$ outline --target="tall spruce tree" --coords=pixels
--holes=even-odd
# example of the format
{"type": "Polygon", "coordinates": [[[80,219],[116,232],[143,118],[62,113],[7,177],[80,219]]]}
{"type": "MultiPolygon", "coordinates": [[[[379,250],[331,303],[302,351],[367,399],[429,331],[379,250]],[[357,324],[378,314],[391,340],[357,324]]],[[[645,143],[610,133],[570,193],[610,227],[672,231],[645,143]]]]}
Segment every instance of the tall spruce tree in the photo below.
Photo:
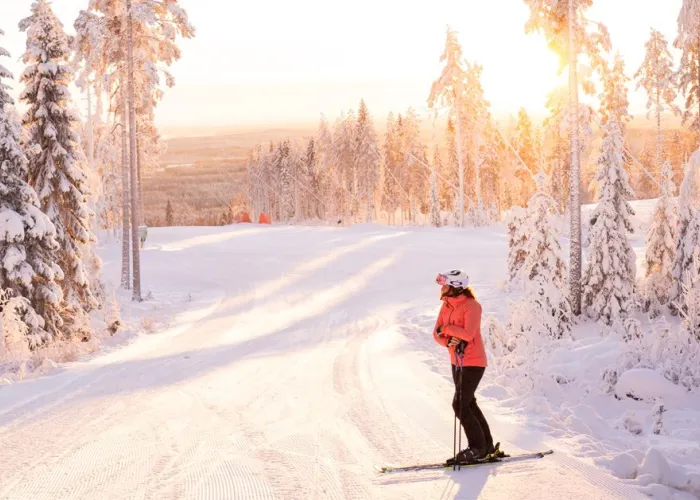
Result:
{"type": "Polygon", "coordinates": [[[437,173],[440,169],[440,158],[438,146],[435,146],[430,174],[430,200],[429,204],[430,210],[430,223],[435,227],[440,227],[441,225],[440,206],[437,173]]]}
{"type": "Polygon", "coordinates": [[[401,197],[400,189],[397,183],[397,178],[400,162],[399,140],[397,126],[393,113],[390,113],[387,118],[385,137],[383,148],[384,167],[382,187],[382,207],[387,214],[388,224],[395,224],[395,214],[400,205],[401,197]]]}
{"type": "Polygon", "coordinates": [[[521,183],[520,198],[523,204],[530,199],[536,188],[534,179],[534,175],[537,170],[537,162],[536,157],[532,123],[525,109],[521,108],[518,113],[516,128],[517,151],[519,158],[526,165],[515,172],[521,183]]]}
{"type": "Polygon", "coordinates": [[[700,245],[700,149],[691,156],[686,168],[684,179],[681,185],[678,201],[678,217],[679,221],[676,236],[676,249],[672,272],[673,284],[671,291],[671,311],[676,314],[683,309],[685,290],[692,288],[689,278],[692,274],[692,268],[698,261],[700,245]]]}
{"type": "Polygon", "coordinates": [[[566,267],[559,241],[559,236],[552,221],[555,210],[555,202],[546,192],[546,176],[541,172],[535,176],[537,190],[528,203],[527,216],[528,236],[524,244],[525,259],[520,272],[526,281],[527,300],[531,303],[530,309],[547,335],[551,338],[559,339],[570,332],[573,320],[570,304],[566,294],[566,267]]]}
{"type": "MultiPolygon", "coordinates": [[[[23,298],[20,314],[21,320],[26,326],[26,344],[32,349],[59,335],[63,323],[60,313],[63,292],[55,280],[64,277],[60,267],[54,262],[59,246],[55,238],[55,227],[47,216],[39,208],[40,203],[35,191],[26,183],[28,162],[20,145],[21,125],[14,108],[14,102],[8,92],[10,88],[3,80],[11,80],[14,76],[0,63],[0,290],[10,290],[15,298],[23,298]]],[[[0,46],[0,58],[11,55],[0,46]]],[[[5,35],[0,29],[0,36],[5,35]]]]}
{"type": "MultiPolygon", "coordinates": [[[[543,31],[549,45],[561,55],[561,67],[569,66],[569,111],[572,117],[579,114],[579,85],[583,85],[583,90],[589,93],[593,92],[592,82],[580,78],[578,71],[579,54],[586,54],[596,68],[600,68],[602,64],[601,51],[610,49],[610,38],[604,25],[596,22],[597,32],[588,31],[591,24],[587,22],[583,13],[592,6],[594,0],[571,0],[554,2],[550,0],[524,0],[530,9],[530,17],[525,25],[526,32],[543,31]]],[[[573,312],[577,315],[581,313],[582,287],[581,215],[580,186],[581,182],[580,127],[578,120],[572,120],[570,131],[570,174],[569,178],[570,236],[570,276],[569,280],[570,296],[573,312]]]]}
{"type": "Polygon", "coordinates": [[[64,319],[69,321],[64,333],[68,336],[90,334],[87,313],[98,305],[91,288],[91,281],[84,263],[92,259],[89,244],[96,240],[90,229],[93,214],[87,204],[87,180],[84,170],[86,166],[77,131],[79,119],[70,109],[71,101],[68,85],[72,82],[73,72],[69,63],[71,53],[68,36],[46,0],[39,0],[32,5],[31,15],[20,22],[20,30],[27,32],[27,43],[23,61],[27,66],[21,78],[25,86],[20,98],[28,107],[23,120],[28,136],[29,182],[38,194],[41,208],[48,216],[56,228],[56,237],[60,246],[55,259],[65,275],[60,281],[65,301],[64,319]]]}
{"type": "Polygon", "coordinates": [[[624,141],[626,130],[626,125],[632,118],[629,112],[629,105],[627,83],[630,79],[626,76],[625,72],[624,61],[618,52],[614,59],[612,66],[604,65],[602,70],[603,82],[603,90],[600,101],[601,101],[600,112],[603,126],[612,118],[617,122],[624,141]]]}
{"type": "Polygon", "coordinates": [[[379,168],[381,159],[376,131],[368,109],[363,98],[359,106],[355,131],[355,150],[354,154],[355,170],[357,177],[358,192],[363,200],[365,205],[364,209],[366,222],[373,222],[376,216],[376,197],[379,184],[379,168]]]}
{"type": "Polygon", "coordinates": [[[643,87],[648,96],[647,107],[651,114],[652,108],[655,115],[657,135],[656,146],[656,168],[661,174],[660,192],[662,197],[665,187],[662,183],[666,182],[661,171],[662,151],[662,140],[661,117],[663,112],[668,108],[675,113],[678,109],[674,102],[677,96],[676,89],[676,75],[673,68],[673,59],[669,50],[667,42],[662,33],[652,28],[650,38],[645,44],[646,52],[644,61],[634,76],[638,80],[637,89],[643,87]]]}
{"type": "Polygon", "coordinates": [[[447,27],[445,48],[440,59],[445,65],[440,76],[432,85],[428,101],[429,108],[434,108],[444,106],[448,106],[455,125],[455,146],[457,157],[459,186],[457,196],[457,206],[458,224],[463,227],[465,223],[465,202],[464,198],[465,186],[465,162],[463,156],[463,111],[466,74],[462,59],[462,49],[455,31],[447,27]]]}
{"type": "Polygon", "coordinates": [[[690,123],[690,128],[695,135],[696,145],[700,137],[700,6],[697,0],[682,0],[681,10],[677,19],[678,33],[673,45],[681,51],[681,58],[677,74],[679,89],[686,99],[682,117],[684,123],[690,123]]]}
{"type": "Polygon", "coordinates": [[[583,277],[583,310],[589,317],[609,325],[623,320],[634,310],[634,287],[636,275],[635,255],[627,238],[627,233],[633,232],[631,217],[635,213],[627,201],[634,194],[629,184],[623,161],[623,140],[620,126],[615,118],[611,117],[605,126],[598,171],[596,175],[598,204],[591,215],[591,226],[586,244],[589,254],[583,277]]]}
{"type": "Polygon", "coordinates": [[[173,226],[174,224],[174,213],[172,205],[170,200],[169,198],[166,205],[165,216],[165,222],[166,226],[173,226]]]}
{"type": "Polygon", "coordinates": [[[647,234],[647,244],[645,260],[646,275],[647,279],[644,306],[645,311],[649,311],[654,318],[661,312],[661,307],[668,303],[670,292],[673,284],[672,271],[675,254],[675,245],[676,219],[672,199],[676,189],[672,179],[673,175],[670,162],[666,161],[662,170],[662,177],[661,194],[655,208],[651,224],[647,234]]]}

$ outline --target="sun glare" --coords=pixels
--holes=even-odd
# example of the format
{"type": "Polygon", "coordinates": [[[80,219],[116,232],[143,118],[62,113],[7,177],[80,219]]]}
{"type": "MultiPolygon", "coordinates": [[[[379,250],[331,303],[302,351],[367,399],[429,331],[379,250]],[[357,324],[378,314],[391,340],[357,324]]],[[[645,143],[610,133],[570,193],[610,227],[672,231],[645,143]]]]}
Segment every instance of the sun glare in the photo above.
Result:
{"type": "Polygon", "coordinates": [[[538,38],[525,42],[521,40],[507,45],[519,48],[515,51],[511,51],[509,59],[504,59],[500,48],[494,48],[492,56],[485,59],[490,63],[484,70],[484,86],[486,94],[491,100],[495,111],[516,113],[519,108],[524,108],[534,116],[542,117],[546,112],[546,98],[548,94],[562,85],[566,85],[566,74],[558,74],[559,62],[557,55],[546,48],[543,41],[538,38]]]}

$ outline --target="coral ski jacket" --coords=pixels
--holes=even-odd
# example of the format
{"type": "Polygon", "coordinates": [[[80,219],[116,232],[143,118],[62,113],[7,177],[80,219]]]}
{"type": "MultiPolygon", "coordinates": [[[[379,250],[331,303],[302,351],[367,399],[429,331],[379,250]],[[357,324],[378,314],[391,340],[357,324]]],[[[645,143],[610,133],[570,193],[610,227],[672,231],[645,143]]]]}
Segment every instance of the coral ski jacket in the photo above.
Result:
{"type": "MultiPolygon", "coordinates": [[[[433,333],[435,341],[446,348],[451,336],[467,342],[461,365],[466,366],[487,367],[487,361],[484,343],[480,331],[482,308],[477,300],[462,295],[455,297],[444,297],[443,301],[433,333]],[[442,327],[440,335],[436,334],[438,327],[442,327]]],[[[452,365],[458,365],[454,347],[449,349],[452,365]]]]}

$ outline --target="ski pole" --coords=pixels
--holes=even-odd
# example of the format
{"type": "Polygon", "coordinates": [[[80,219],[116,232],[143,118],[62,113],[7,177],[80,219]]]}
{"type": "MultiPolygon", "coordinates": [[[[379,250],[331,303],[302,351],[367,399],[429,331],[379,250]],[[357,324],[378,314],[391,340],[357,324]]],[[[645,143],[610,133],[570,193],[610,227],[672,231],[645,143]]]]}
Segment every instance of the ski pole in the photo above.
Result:
{"type": "MultiPolygon", "coordinates": [[[[463,383],[463,379],[462,358],[457,354],[458,358],[459,374],[459,399],[458,404],[460,420],[460,424],[458,442],[458,449],[461,451],[462,448],[461,443],[462,432],[461,434],[462,423],[461,419],[462,415],[462,401],[463,383]]],[[[461,470],[461,464],[458,464],[458,470],[461,470]]]]}
{"type": "MultiPolygon", "coordinates": [[[[456,470],[456,466],[457,446],[457,413],[456,411],[454,417],[453,440],[453,470],[456,470]]],[[[459,391],[459,388],[457,388],[457,391],[459,391]]],[[[457,397],[459,397],[458,394],[457,397]]]]}
{"type": "MultiPolygon", "coordinates": [[[[461,421],[460,419],[460,424],[459,428],[457,424],[458,416],[460,409],[459,400],[461,392],[461,382],[459,378],[455,376],[456,382],[456,396],[458,405],[457,406],[457,411],[454,412],[453,442],[453,471],[457,470],[457,454],[459,450],[457,443],[457,437],[458,429],[461,429],[461,421]]],[[[459,370],[459,361],[457,357],[456,369],[459,370]]],[[[461,430],[459,432],[461,438],[461,430]]],[[[456,348],[455,350],[455,356],[456,354],[456,348]]]]}
{"type": "MultiPolygon", "coordinates": [[[[456,346],[455,352],[457,356],[459,368],[459,399],[458,403],[460,419],[459,440],[458,448],[461,452],[462,447],[461,444],[462,433],[461,432],[462,423],[461,419],[462,415],[462,406],[463,402],[462,398],[463,378],[463,366],[464,344],[465,343],[461,342],[456,346]]],[[[458,465],[458,470],[461,470],[461,464],[458,465]]]]}

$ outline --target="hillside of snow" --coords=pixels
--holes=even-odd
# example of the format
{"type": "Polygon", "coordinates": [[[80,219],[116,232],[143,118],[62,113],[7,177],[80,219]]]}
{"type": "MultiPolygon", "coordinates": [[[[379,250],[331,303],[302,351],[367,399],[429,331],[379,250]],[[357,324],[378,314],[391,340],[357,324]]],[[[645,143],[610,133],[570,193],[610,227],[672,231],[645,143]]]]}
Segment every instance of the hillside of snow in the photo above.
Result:
{"type": "MultiPolygon", "coordinates": [[[[658,370],[632,366],[614,380],[605,374],[618,368],[628,346],[619,335],[585,323],[575,328],[573,339],[511,348],[502,328],[517,294],[503,291],[508,243],[504,228],[392,228],[368,225],[346,228],[247,225],[221,228],[153,228],[141,257],[146,303],[134,305],[121,298],[126,335],[116,334],[97,352],[34,374],[6,373],[0,393],[0,499],[246,498],[582,498],[700,498],[700,397],[671,382],[658,370]],[[452,454],[452,384],[447,353],[432,340],[431,331],[440,304],[434,273],[458,266],[468,271],[484,311],[484,329],[491,364],[477,394],[495,435],[508,453],[554,449],[554,454],[542,459],[470,469],[377,475],[372,465],[441,461],[452,454]]],[[[117,283],[120,260],[116,241],[102,246],[106,277],[117,283]]],[[[652,200],[636,203],[639,228],[647,225],[652,200]]],[[[644,234],[631,237],[638,255],[643,256],[644,234]]]]}

